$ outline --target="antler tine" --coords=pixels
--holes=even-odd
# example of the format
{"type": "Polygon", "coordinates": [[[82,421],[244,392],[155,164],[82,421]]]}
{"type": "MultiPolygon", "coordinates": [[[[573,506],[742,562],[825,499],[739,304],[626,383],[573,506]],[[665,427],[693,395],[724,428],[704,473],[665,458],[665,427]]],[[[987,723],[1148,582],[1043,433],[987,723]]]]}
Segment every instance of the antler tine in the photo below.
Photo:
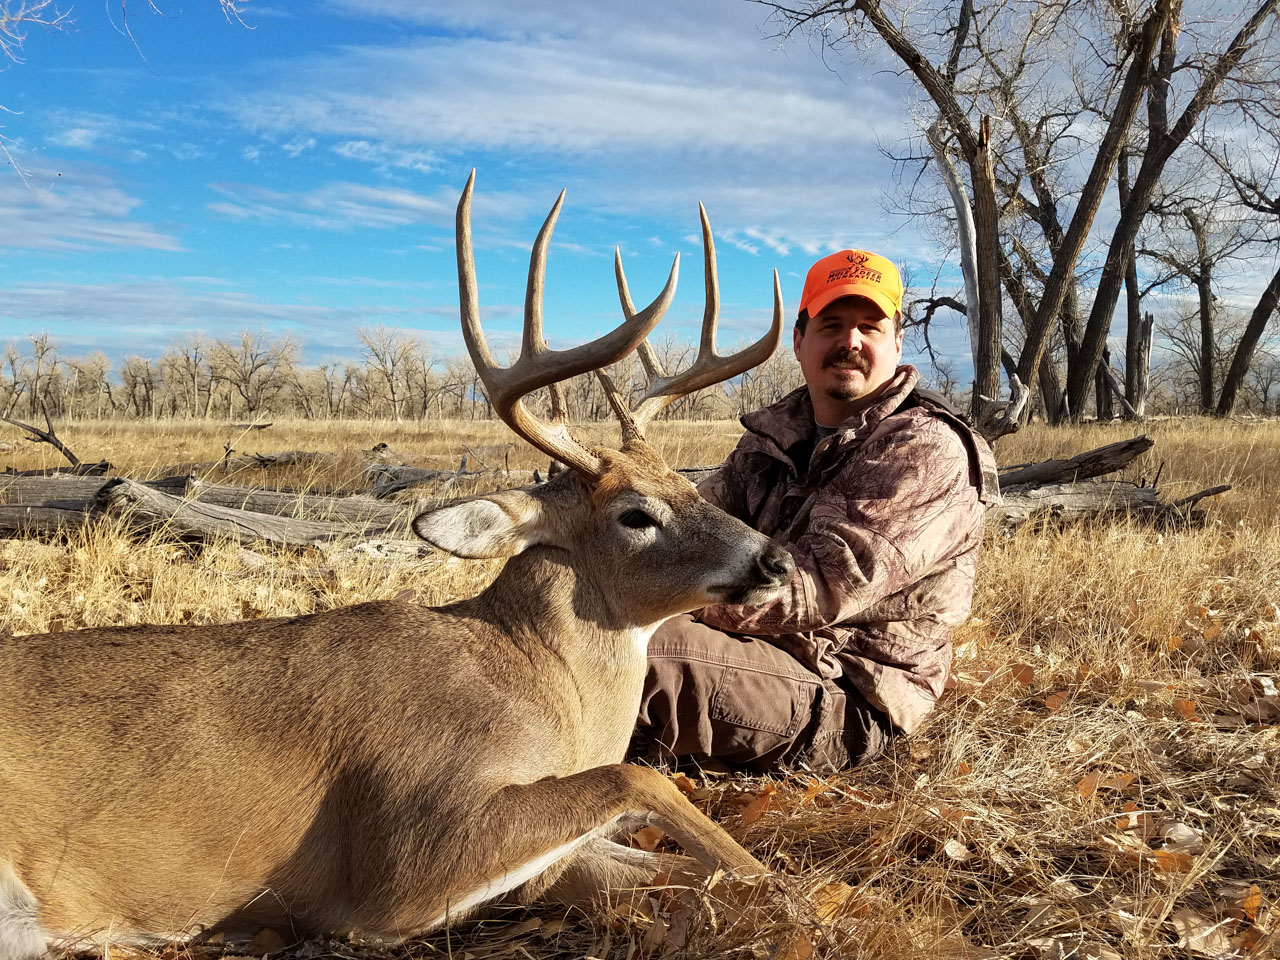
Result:
{"type": "Polygon", "coordinates": [[[704,205],[699,201],[699,211],[704,253],[704,279],[705,299],[704,314],[699,351],[699,358],[705,353],[715,356],[714,342],[717,329],[720,301],[714,239],[704,205]]]}
{"type": "MultiPolygon", "coordinates": [[[[646,337],[636,350],[650,382],[668,376],[646,337]]],[[[629,292],[621,257],[620,248],[615,247],[615,272],[621,304],[625,318],[634,315],[635,308],[629,292]]]]}
{"type": "Polygon", "coordinates": [[[478,300],[470,226],[470,207],[475,175],[473,170],[458,204],[456,228],[461,313],[464,342],[497,415],[520,436],[545,453],[560,460],[584,476],[595,478],[601,470],[600,460],[569,434],[563,415],[563,406],[553,394],[553,422],[543,422],[529,412],[522,399],[536,390],[613,363],[632,352],[659,321],[672,300],[678,277],[678,255],[672,266],[666,285],[654,302],[640,312],[626,318],[618,327],[596,340],[565,350],[549,350],[542,333],[542,298],[546,253],[564,195],[562,191],[540,230],[531,255],[521,353],[515,364],[501,369],[494,362],[479,322],[478,300]]]}
{"type": "MultiPolygon", "coordinates": [[[[639,348],[640,356],[650,380],[649,389],[630,415],[635,431],[642,432],[645,425],[664,407],[690,393],[733,377],[763,362],[774,352],[780,342],[784,321],[780,282],[777,271],[773,272],[774,288],[774,312],[770,329],[760,340],[726,358],[716,354],[715,341],[719,308],[718,280],[713,237],[705,209],[700,202],[699,207],[703,235],[705,284],[706,288],[704,315],[698,355],[691,367],[679,374],[668,376],[663,370],[646,339],[639,348]]],[[[634,309],[627,290],[619,255],[616,260],[619,290],[624,315],[629,317],[634,309]]]]}
{"type": "Polygon", "coordinates": [[[562,189],[536,238],[531,254],[525,301],[524,323],[521,356],[532,356],[546,352],[548,348],[543,333],[542,302],[545,283],[545,267],[547,250],[566,192],[562,189]]]}

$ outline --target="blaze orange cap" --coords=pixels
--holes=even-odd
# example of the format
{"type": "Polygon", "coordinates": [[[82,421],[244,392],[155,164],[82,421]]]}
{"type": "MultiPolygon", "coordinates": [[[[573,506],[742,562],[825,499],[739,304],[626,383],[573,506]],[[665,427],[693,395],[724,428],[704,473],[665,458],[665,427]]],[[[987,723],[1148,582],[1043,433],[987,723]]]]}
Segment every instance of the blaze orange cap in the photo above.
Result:
{"type": "Polygon", "coordinates": [[[894,318],[901,313],[903,286],[898,269],[890,260],[877,254],[859,250],[843,250],[818,260],[809,270],[804,285],[799,309],[812,317],[834,301],[845,296],[860,296],[872,301],[883,310],[886,317],[894,318]]]}

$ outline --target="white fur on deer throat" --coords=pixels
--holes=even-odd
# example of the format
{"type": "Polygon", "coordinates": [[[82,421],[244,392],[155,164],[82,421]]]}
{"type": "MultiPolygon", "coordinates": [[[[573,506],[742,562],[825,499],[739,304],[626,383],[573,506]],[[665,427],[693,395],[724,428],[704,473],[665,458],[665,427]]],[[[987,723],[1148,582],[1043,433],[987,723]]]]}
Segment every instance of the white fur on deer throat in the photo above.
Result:
{"type": "Polygon", "coordinates": [[[641,657],[645,657],[650,640],[656,631],[669,617],[647,626],[636,626],[630,628],[629,633],[635,649],[641,657]]]}
{"type": "Polygon", "coordinates": [[[614,832],[620,822],[637,816],[634,812],[630,811],[618,815],[606,823],[525,863],[518,866],[489,881],[478,889],[456,901],[450,902],[445,911],[433,920],[427,929],[433,929],[445,923],[452,917],[459,917],[474,907],[480,905],[516,888],[539,875],[589,841],[614,832]]]}

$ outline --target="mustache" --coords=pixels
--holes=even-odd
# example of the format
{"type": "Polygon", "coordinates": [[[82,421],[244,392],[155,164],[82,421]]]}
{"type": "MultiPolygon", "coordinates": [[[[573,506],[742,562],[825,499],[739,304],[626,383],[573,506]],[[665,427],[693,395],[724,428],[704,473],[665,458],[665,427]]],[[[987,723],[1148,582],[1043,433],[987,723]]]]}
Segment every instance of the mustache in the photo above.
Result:
{"type": "Polygon", "coordinates": [[[860,353],[847,348],[841,347],[832,351],[823,359],[823,369],[827,368],[837,364],[847,364],[851,365],[864,374],[869,373],[870,365],[869,360],[860,353]]]}

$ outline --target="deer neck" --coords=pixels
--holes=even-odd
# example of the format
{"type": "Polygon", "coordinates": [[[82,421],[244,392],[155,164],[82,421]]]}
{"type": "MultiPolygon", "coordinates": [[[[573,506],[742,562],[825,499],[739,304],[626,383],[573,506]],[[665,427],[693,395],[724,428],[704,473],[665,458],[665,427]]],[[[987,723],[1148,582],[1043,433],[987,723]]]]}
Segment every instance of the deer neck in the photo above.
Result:
{"type": "Polygon", "coordinates": [[[572,668],[579,664],[589,669],[602,665],[643,664],[648,641],[661,622],[640,625],[620,609],[616,597],[607,592],[567,551],[538,545],[510,559],[494,582],[475,600],[486,618],[519,645],[533,644],[548,649],[572,668]]]}

